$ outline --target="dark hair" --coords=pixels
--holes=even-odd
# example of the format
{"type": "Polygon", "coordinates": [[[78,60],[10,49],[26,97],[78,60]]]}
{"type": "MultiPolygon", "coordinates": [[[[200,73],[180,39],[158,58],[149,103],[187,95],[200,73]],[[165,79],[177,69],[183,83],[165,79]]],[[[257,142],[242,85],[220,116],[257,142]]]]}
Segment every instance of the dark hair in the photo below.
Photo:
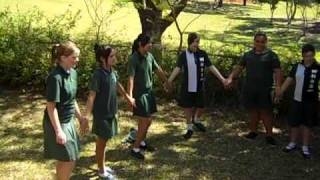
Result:
{"type": "Polygon", "coordinates": [[[256,38],[261,36],[265,38],[265,40],[269,39],[267,38],[267,34],[261,31],[257,31],[259,32],[256,32],[254,36],[254,40],[256,40],[256,38]]]}
{"type": "Polygon", "coordinates": [[[311,44],[305,44],[304,46],[303,44],[302,50],[302,54],[309,52],[313,52],[311,53],[315,54],[315,47],[311,44]]]}
{"type": "Polygon", "coordinates": [[[101,63],[101,57],[105,59],[105,61],[107,61],[109,56],[111,53],[113,48],[112,47],[107,45],[102,45],[96,44],[94,45],[94,49],[96,60],[96,61],[101,63]]]}
{"type": "Polygon", "coordinates": [[[199,38],[199,35],[197,33],[193,32],[189,33],[187,41],[188,41],[188,46],[192,44],[193,43],[195,39],[199,38]]]}
{"type": "Polygon", "coordinates": [[[60,43],[54,45],[53,44],[51,53],[52,57],[52,61],[54,64],[58,62],[60,60],[61,56],[68,56],[76,52],[77,51],[79,51],[79,49],[74,43],[70,41],[66,41],[66,42],[60,44],[60,43]]]}
{"type": "Polygon", "coordinates": [[[139,44],[140,42],[141,46],[144,46],[151,42],[151,38],[148,36],[144,34],[139,34],[137,38],[134,41],[132,47],[132,54],[139,49],[139,44]]]}

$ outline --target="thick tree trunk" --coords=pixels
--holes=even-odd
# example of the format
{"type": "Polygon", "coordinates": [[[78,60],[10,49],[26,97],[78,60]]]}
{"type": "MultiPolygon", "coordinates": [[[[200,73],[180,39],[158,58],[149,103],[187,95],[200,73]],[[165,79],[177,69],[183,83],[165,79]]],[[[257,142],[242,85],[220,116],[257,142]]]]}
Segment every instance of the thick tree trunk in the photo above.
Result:
{"type": "Polygon", "coordinates": [[[142,33],[146,34],[150,36],[154,45],[153,48],[153,55],[158,59],[156,60],[161,61],[162,57],[161,42],[162,35],[164,32],[174,21],[187,4],[187,0],[181,0],[176,4],[168,15],[164,17],[162,16],[162,12],[163,10],[158,8],[153,2],[152,0],[134,0],[135,6],[138,12],[140,20],[142,31],[142,33]],[[145,3],[145,7],[140,5],[145,3]]]}

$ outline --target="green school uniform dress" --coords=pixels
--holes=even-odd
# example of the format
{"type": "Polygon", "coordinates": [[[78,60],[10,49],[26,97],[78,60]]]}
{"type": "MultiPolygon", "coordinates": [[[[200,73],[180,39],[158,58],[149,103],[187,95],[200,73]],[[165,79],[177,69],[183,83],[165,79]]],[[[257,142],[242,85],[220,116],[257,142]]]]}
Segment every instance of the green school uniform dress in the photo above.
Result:
{"type": "Polygon", "coordinates": [[[44,152],[45,158],[54,159],[61,161],[73,161],[79,159],[79,141],[77,133],[75,127],[74,123],[75,109],[75,101],[77,89],[77,72],[73,69],[67,72],[61,67],[57,65],[49,75],[47,79],[46,92],[46,98],[48,102],[55,102],[61,127],[67,138],[67,142],[63,145],[57,144],[56,139],[56,135],[48,114],[47,109],[45,110],[43,122],[44,136],[44,152]]]}
{"type": "Polygon", "coordinates": [[[147,53],[147,54],[143,56],[139,52],[135,52],[129,56],[128,69],[128,75],[134,77],[134,81],[133,96],[136,101],[136,108],[133,109],[133,114],[137,116],[144,117],[150,117],[153,113],[157,112],[156,101],[155,97],[152,91],[153,77],[153,71],[159,68],[159,66],[154,58],[151,53],[147,53]]]}
{"type": "Polygon", "coordinates": [[[117,96],[117,75],[115,71],[111,70],[111,71],[101,68],[95,70],[89,85],[89,90],[96,92],[96,97],[94,101],[93,110],[93,119],[92,132],[102,139],[107,140],[114,136],[118,134],[118,123],[116,114],[118,109],[117,96]]]}
{"type": "Polygon", "coordinates": [[[278,57],[276,53],[269,49],[261,54],[256,54],[254,48],[244,54],[241,60],[240,65],[246,68],[246,75],[242,95],[243,102],[245,107],[249,109],[255,108],[268,109],[272,109],[272,103],[271,94],[273,82],[273,76],[274,70],[280,68],[280,62],[278,57]]]}

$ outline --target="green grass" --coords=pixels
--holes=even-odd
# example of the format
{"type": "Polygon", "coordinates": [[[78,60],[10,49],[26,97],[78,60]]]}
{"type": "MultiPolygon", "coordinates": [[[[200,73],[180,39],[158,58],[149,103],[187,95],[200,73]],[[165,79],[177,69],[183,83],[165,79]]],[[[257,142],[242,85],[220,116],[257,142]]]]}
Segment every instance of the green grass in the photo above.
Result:
{"type": "MultiPolygon", "coordinates": [[[[159,110],[151,127],[148,138],[149,142],[158,148],[156,152],[147,154],[144,162],[132,159],[129,154],[129,146],[120,143],[130,128],[136,125],[135,120],[125,106],[121,103],[120,118],[120,134],[108,142],[106,156],[107,164],[116,170],[119,179],[223,179],[317,179],[320,175],[320,169],[318,165],[320,144],[318,139],[313,143],[314,159],[305,161],[298,152],[287,154],[282,153],[281,149],[287,142],[287,132],[285,126],[278,127],[276,137],[279,143],[278,147],[270,147],[265,144],[263,135],[260,135],[256,141],[248,141],[241,136],[247,132],[247,116],[240,110],[219,108],[221,109],[209,109],[204,116],[204,121],[208,128],[208,132],[204,133],[196,132],[192,140],[186,141],[181,136],[185,130],[185,124],[182,111],[172,102],[166,102],[160,101],[159,110]]],[[[42,120],[45,101],[41,95],[34,95],[5,91],[0,96],[0,151],[0,179],[51,179],[54,175],[54,161],[43,159],[42,120]]],[[[77,164],[72,179],[97,179],[94,157],[95,146],[93,134],[81,137],[82,146],[81,157],[77,164]]],[[[83,109],[83,102],[81,101],[81,106],[83,109]]]]}
{"type": "MultiPolygon", "coordinates": [[[[213,46],[217,48],[226,44],[243,44],[250,46],[254,32],[260,29],[269,33],[271,46],[280,51],[290,51],[295,44],[305,42],[312,42],[320,47],[320,35],[309,36],[298,41],[298,38],[301,33],[301,14],[298,8],[297,13],[297,21],[294,21],[292,30],[288,32],[285,23],[285,3],[280,3],[274,14],[275,19],[274,26],[269,23],[270,14],[269,5],[263,5],[253,4],[246,6],[225,4],[224,8],[217,10],[207,10],[208,4],[204,0],[200,5],[198,9],[193,5],[189,5],[178,17],[179,24],[183,28],[194,18],[200,13],[203,15],[191,24],[186,33],[193,31],[199,32],[202,36],[202,44],[209,47],[213,46]],[[282,45],[286,45],[283,49],[282,45]]],[[[66,9],[70,9],[75,12],[81,9],[81,16],[74,34],[80,34],[84,32],[92,25],[83,0],[26,0],[22,1],[18,0],[0,0],[0,9],[10,7],[14,9],[17,7],[21,10],[25,10],[35,6],[44,11],[50,16],[63,13],[66,9]]],[[[119,9],[111,18],[110,23],[107,24],[106,33],[114,40],[122,42],[132,42],[133,40],[140,31],[140,24],[138,15],[132,4],[128,3],[125,7],[119,9]]],[[[165,45],[174,47],[178,46],[179,37],[175,26],[173,23],[165,32],[163,36],[163,41],[165,45]]],[[[112,1],[105,1],[104,10],[111,9],[112,1]]],[[[314,18],[311,8],[308,14],[310,19],[314,18]]]]}

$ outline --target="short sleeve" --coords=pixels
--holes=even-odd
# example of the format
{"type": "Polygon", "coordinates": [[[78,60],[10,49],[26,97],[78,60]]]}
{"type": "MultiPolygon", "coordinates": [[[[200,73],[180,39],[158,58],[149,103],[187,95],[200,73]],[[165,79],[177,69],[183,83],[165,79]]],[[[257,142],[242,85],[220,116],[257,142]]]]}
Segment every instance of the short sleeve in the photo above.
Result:
{"type": "Polygon", "coordinates": [[[119,78],[118,71],[113,71],[113,72],[115,76],[117,81],[118,81],[119,78]]]}
{"type": "Polygon", "coordinates": [[[184,53],[186,52],[182,52],[178,57],[176,64],[176,67],[182,68],[183,66],[183,62],[184,58],[183,57],[183,53],[184,53]]]}
{"type": "Polygon", "coordinates": [[[151,53],[150,55],[152,59],[152,69],[155,70],[159,69],[159,66],[156,60],[155,59],[151,53]]]}
{"type": "Polygon", "coordinates": [[[272,67],[273,69],[277,69],[280,68],[280,61],[278,55],[274,53],[272,56],[272,67]]]}
{"type": "Polygon", "coordinates": [[[210,67],[212,64],[210,59],[207,53],[206,52],[204,56],[205,60],[204,58],[205,67],[210,67]]]}
{"type": "Polygon", "coordinates": [[[294,79],[295,77],[296,72],[298,64],[294,64],[296,65],[293,65],[290,71],[289,76],[290,77],[294,79]]]}
{"type": "Polygon", "coordinates": [[[239,65],[243,67],[245,67],[247,63],[246,54],[245,54],[241,57],[239,65]]]}
{"type": "Polygon", "coordinates": [[[46,98],[48,102],[60,102],[60,80],[59,76],[57,76],[49,75],[47,79],[46,92],[46,98]]]}
{"type": "Polygon", "coordinates": [[[92,76],[92,77],[89,83],[89,90],[92,91],[99,92],[101,83],[100,80],[98,71],[96,71],[92,76]]]}
{"type": "Polygon", "coordinates": [[[134,77],[135,76],[136,66],[136,62],[132,55],[130,57],[129,55],[128,66],[128,70],[127,71],[128,75],[134,77]]]}

